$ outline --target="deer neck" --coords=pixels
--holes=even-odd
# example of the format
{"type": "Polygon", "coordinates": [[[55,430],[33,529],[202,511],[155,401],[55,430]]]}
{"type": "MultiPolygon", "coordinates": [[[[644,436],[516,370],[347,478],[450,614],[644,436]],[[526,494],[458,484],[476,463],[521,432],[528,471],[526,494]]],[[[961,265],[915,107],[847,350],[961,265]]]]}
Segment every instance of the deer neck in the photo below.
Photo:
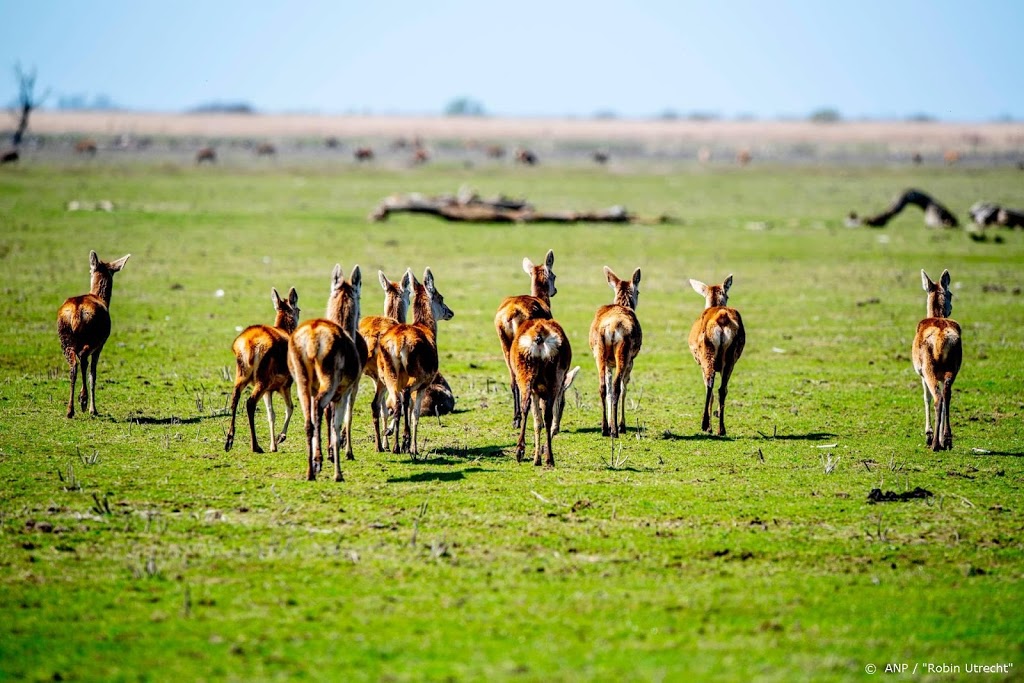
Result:
{"type": "Polygon", "coordinates": [[[433,312],[430,297],[425,292],[418,292],[413,303],[413,323],[420,326],[426,327],[430,332],[432,336],[436,338],[436,331],[437,325],[433,312]]]}
{"type": "Polygon", "coordinates": [[[932,318],[946,318],[945,305],[944,297],[941,292],[937,292],[929,293],[927,300],[927,317],[932,318]]]}
{"type": "Polygon", "coordinates": [[[274,326],[288,334],[290,334],[297,328],[297,321],[294,315],[290,312],[278,311],[275,317],[275,321],[274,326]]]}
{"type": "Polygon", "coordinates": [[[91,279],[91,293],[101,299],[109,309],[112,293],[112,285],[113,277],[109,274],[104,274],[97,272],[93,272],[91,279]]]}
{"type": "Polygon", "coordinates": [[[358,333],[358,326],[360,314],[358,300],[351,293],[343,290],[332,297],[329,303],[326,317],[340,326],[353,337],[358,333]]]}
{"type": "Polygon", "coordinates": [[[614,299],[614,304],[620,306],[631,309],[631,310],[635,308],[632,296],[628,291],[617,289],[614,299]]]}
{"type": "Polygon", "coordinates": [[[390,292],[386,295],[384,312],[384,316],[394,319],[401,323],[405,323],[407,319],[407,306],[401,295],[390,292]]]}
{"type": "Polygon", "coordinates": [[[541,300],[550,308],[550,299],[548,283],[546,278],[533,277],[531,288],[531,296],[532,296],[541,300]]]}

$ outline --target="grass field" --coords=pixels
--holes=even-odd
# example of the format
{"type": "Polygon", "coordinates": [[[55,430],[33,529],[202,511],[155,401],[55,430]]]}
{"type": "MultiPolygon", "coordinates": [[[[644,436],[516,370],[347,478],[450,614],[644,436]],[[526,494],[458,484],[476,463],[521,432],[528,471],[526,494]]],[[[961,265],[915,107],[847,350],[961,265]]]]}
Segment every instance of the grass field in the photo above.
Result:
{"type": "MultiPolygon", "coordinates": [[[[429,167],[411,171],[315,168],[230,169],[77,162],[0,172],[0,260],[4,281],[0,346],[0,679],[57,680],[756,680],[864,680],[867,667],[907,662],[920,680],[960,680],[967,665],[1012,664],[979,680],[1013,680],[1022,677],[1024,480],[1024,234],[1005,232],[1003,243],[970,241],[962,231],[929,231],[913,207],[882,230],[842,228],[845,212],[880,210],[902,187],[921,187],[966,218],[966,207],[980,199],[1021,206],[1019,170],[783,168],[608,172],[594,169],[429,167]],[[392,276],[430,266],[455,317],[438,329],[442,368],[458,396],[457,413],[421,424],[421,459],[373,452],[366,383],[358,400],[355,461],[344,465],[346,482],[305,482],[300,412],[278,454],[249,454],[243,415],[234,451],[223,451],[232,341],[241,326],[273,320],[269,289],[297,287],[304,318],[322,314],[333,264],[364,271],[363,316],[381,312],[377,268],[392,276]],[[554,446],[555,470],[515,464],[506,371],[491,321],[501,298],[528,290],[522,257],[538,261],[553,248],[559,293],[551,302],[582,368],[554,446]],[[408,215],[369,225],[364,216],[389,192],[452,192],[465,182],[484,194],[524,195],[540,207],[585,209],[621,204],[640,214],[678,216],[672,225],[463,226],[408,215]],[[921,387],[908,359],[914,328],[926,309],[919,270],[936,277],[948,267],[955,283],[954,317],[964,326],[965,362],[952,394],[954,450],[936,455],[924,448],[921,387]],[[601,437],[596,371],[586,341],[594,309],[611,300],[602,265],[624,276],[643,268],[639,310],[645,344],[634,369],[628,435],[614,444],[601,437]],[[64,418],[69,383],[55,330],[56,309],[65,298],[87,291],[89,249],[108,260],[133,254],[114,284],[112,334],[99,366],[97,417],[64,418]],[[703,305],[686,278],[717,282],[734,273],[730,303],[742,312],[748,341],[730,386],[727,439],[698,434],[704,389],[685,337],[703,305]],[[917,486],[935,496],[902,503],[869,504],[871,488],[901,492],[917,486]],[[67,212],[69,200],[114,202],[114,212],[67,212]],[[960,673],[930,673],[926,665],[960,667],[960,673]]],[[[267,428],[261,405],[256,425],[265,446],[267,428]]]]}

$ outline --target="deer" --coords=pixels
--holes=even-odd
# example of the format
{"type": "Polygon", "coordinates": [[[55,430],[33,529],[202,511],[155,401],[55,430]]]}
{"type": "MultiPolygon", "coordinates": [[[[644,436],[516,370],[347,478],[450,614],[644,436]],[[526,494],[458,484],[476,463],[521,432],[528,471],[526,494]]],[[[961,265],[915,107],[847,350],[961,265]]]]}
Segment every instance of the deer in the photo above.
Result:
{"type": "Polygon", "coordinates": [[[375,155],[372,148],[364,146],[365,147],[357,147],[354,151],[354,157],[357,162],[368,162],[373,160],[375,155]]]}
{"type": "Polygon", "coordinates": [[[378,271],[378,279],[385,292],[384,309],[384,316],[369,316],[360,320],[359,331],[367,346],[367,357],[363,370],[364,374],[374,383],[375,391],[371,406],[376,452],[385,452],[388,448],[386,435],[382,440],[381,433],[381,416],[386,387],[378,371],[377,358],[379,350],[379,337],[396,324],[405,323],[413,277],[411,268],[403,276],[400,282],[390,281],[382,271],[378,271]]]}
{"type": "Polygon", "coordinates": [[[922,380],[925,421],[926,445],[934,451],[952,450],[953,438],[949,416],[952,387],[961,366],[963,356],[960,324],[950,318],[953,295],[949,288],[950,275],[948,270],[944,270],[938,283],[933,282],[924,270],[921,270],[922,286],[927,295],[927,316],[919,322],[912,346],[912,365],[922,380]],[[934,433],[931,426],[929,400],[932,396],[935,416],[934,433]]]}
{"type": "Polygon", "coordinates": [[[550,299],[558,293],[555,284],[556,277],[552,269],[554,258],[553,250],[549,250],[542,265],[534,265],[530,259],[524,257],[522,264],[524,272],[531,277],[531,294],[505,298],[501,303],[494,318],[494,323],[502,348],[503,356],[509,371],[513,408],[513,429],[520,429],[523,414],[520,408],[521,401],[510,359],[511,345],[519,327],[527,319],[552,319],[550,299]]]}
{"type": "Polygon", "coordinates": [[[642,330],[635,313],[638,302],[641,271],[638,267],[628,281],[621,279],[606,265],[604,271],[607,282],[615,293],[613,303],[599,307],[590,328],[589,343],[597,365],[602,409],[602,435],[615,438],[626,431],[626,395],[634,361],[642,346],[642,330]],[[621,420],[619,408],[621,402],[621,420]]]}
{"type": "Polygon", "coordinates": [[[206,146],[199,149],[196,153],[196,164],[198,165],[204,162],[212,164],[217,161],[216,149],[210,146],[206,146]]]}
{"type": "Polygon", "coordinates": [[[63,353],[70,367],[70,394],[66,416],[73,419],[75,412],[75,387],[78,368],[81,367],[82,385],[79,398],[81,409],[86,410],[92,415],[97,415],[95,403],[95,391],[98,360],[111,331],[111,319],[109,313],[114,275],[121,271],[129,258],[130,254],[111,262],[103,262],[94,251],[90,251],[90,293],[66,299],[57,311],[57,330],[63,353]]]}
{"type": "Polygon", "coordinates": [[[386,405],[389,417],[387,433],[395,435],[392,453],[405,451],[414,456],[419,454],[418,441],[418,425],[422,402],[428,388],[434,381],[438,373],[438,352],[436,343],[437,321],[453,319],[454,313],[444,302],[443,295],[437,290],[430,267],[424,270],[422,285],[412,276],[411,303],[413,323],[409,324],[399,323],[380,335],[377,359],[378,371],[387,388],[386,405]],[[400,444],[397,432],[398,420],[404,417],[405,435],[400,444]]]}
{"type": "Polygon", "coordinates": [[[284,442],[294,407],[291,396],[293,380],[288,364],[288,350],[290,336],[297,326],[300,313],[296,289],[291,288],[286,299],[281,298],[276,288],[272,288],[271,300],[276,312],[274,326],[252,325],[243,330],[231,344],[236,363],[236,373],[231,400],[231,420],[224,447],[225,452],[230,451],[234,443],[237,407],[242,390],[251,383],[253,388],[246,404],[252,453],[264,453],[257,440],[255,426],[255,411],[260,398],[264,400],[270,428],[271,452],[277,452],[279,445],[284,442]],[[275,414],[271,399],[276,391],[283,396],[286,408],[284,424],[280,433],[275,436],[275,414]]]}
{"type": "Polygon", "coordinates": [[[721,374],[721,383],[718,391],[719,399],[719,419],[718,436],[726,436],[725,419],[725,401],[728,391],[728,384],[735,365],[742,353],[745,342],[745,332],[741,317],[737,310],[727,306],[729,290],[733,281],[731,273],[721,285],[710,286],[693,279],[688,280],[693,289],[705,299],[705,308],[692,327],[689,336],[689,345],[692,355],[701,368],[706,388],[705,402],[701,426],[702,432],[711,433],[710,419],[712,414],[713,392],[716,372],[721,374]]]}
{"type": "Polygon", "coordinates": [[[358,331],[361,285],[361,272],[358,265],[353,268],[349,280],[345,281],[340,264],[336,264],[332,273],[332,284],[325,317],[305,321],[296,328],[289,339],[288,362],[303,412],[307,447],[307,480],[313,481],[322,468],[321,426],[326,412],[330,431],[329,454],[334,463],[334,481],[342,482],[340,447],[344,441],[347,459],[354,459],[351,434],[351,420],[359,382],[367,355],[366,345],[358,331]]]}
{"type": "MultiPolygon", "coordinates": [[[[526,319],[518,329],[510,356],[511,365],[520,398],[520,411],[524,414],[532,408],[533,413],[535,444],[533,465],[538,466],[542,464],[542,454],[547,454],[543,464],[552,468],[555,464],[552,449],[552,436],[559,434],[566,393],[580,369],[579,365],[570,370],[572,358],[571,345],[561,325],[555,319],[526,319]],[[541,443],[541,431],[543,427],[545,442],[541,443]]],[[[519,436],[515,451],[516,462],[521,463],[525,453],[526,418],[521,421],[519,436]]]]}

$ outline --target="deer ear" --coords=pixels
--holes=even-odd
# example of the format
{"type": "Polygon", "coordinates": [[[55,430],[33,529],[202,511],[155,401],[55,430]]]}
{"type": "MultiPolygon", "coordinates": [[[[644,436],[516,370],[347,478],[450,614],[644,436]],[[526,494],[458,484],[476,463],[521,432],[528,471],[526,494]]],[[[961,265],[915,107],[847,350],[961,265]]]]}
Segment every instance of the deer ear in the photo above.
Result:
{"type": "Polygon", "coordinates": [[[412,291],[415,282],[415,278],[410,267],[403,275],[401,282],[401,287],[405,290],[412,291]]]}
{"type": "Polygon", "coordinates": [[[615,274],[608,266],[604,266],[603,270],[607,281],[610,287],[614,289],[620,280],[615,274]]]}
{"type": "Polygon", "coordinates": [[[940,281],[944,289],[948,289],[951,281],[951,277],[948,269],[944,270],[941,276],[940,281]]]}
{"type": "Polygon", "coordinates": [[[340,264],[336,264],[332,272],[332,291],[336,291],[339,290],[343,281],[343,277],[342,270],[340,264]]]}
{"type": "Polygon", "coordinates": [[[554,259],[554,255],[553,250],[549,250],[546,255],[545,262],[548,268],[553,267],[554,259]]]}
{"type": "Polygon", "coordinates": [[[634,288],[638,288],[641,280],[641,269],[637,268],[633,273],[632,280],[634,288]]]}
{"type": "Polygon", "coordinates": [[[380,269],[378,272],[378,278],[383,290],[388,291],[390,286],[390,282],[385,275],[380,269]]]}
{"type": "Polygon", "coordinates": [[[99,263],[99,258],[96,252],[93,249],[90,253],[90,269],[95,270],[99,263]]]}
{"type": "Polygon", "coordinates": [[[723,289],[727,294],[733,283],[733,276],[734,275],[730,274],[723,283],[723,289]]]}
{"type": "Polygon", "coordinates": [[[272,287],[272,302],[274,306],[275,310],[280,310],[281,304],[282,302],[278,292],[275,288],[272,287]]]}
{"type": "Polygon", "coordinates": [[[579,372],[581,368],[580,366],[576,366],[566,373],[563,383],[563,390],[567,390],[572,384],[576,376],[579,372]]]}
{"type": "Polygon", "coordinates": [[[435,291],[434,278],[431,269],[428,267],[426,267],[424,272],[423,279],[423,284],[427,287],[428,291],[435,291]]]}
{"type": "Polygon", "coordinates": [[[528,257],[524,257],[522,264],[523,270],[529,275],[533,276],[533,271],[535,267],[532,261],[528,257]]]}
{"type": "Polygon", "coordinates": [[[358,264],[356,264],[351,272],[349,279],[350,284],[357,289],[361,289],[361,270],[358,264]]]}
{"type": "Polygon", "coordinates": [[[288,298],[290,305],[294,307],[298,304],[298,296],[297,292],[293,286],[289,291],[288,298]]]}
{"type": "Polygon", "coordinates": [[[688,279],[691,286],[696,292],[702,296],[706,296],[707,286],[706,284],[697,280],[693,279],[688,279]]]}
{"type": "Polygon", "coordinates": [[[922,286],[924,291],[929,292],[934,291],[935,285],[925,271],[922,268],[921,272],[922,282],[922,286]]]}
{"type": "Polygon", "coordinates": [[[131,254],[129,254],[109,264],[109,267],[112,272],[119,272],[124,266],[129,258],[130,258],[131,254]]]}

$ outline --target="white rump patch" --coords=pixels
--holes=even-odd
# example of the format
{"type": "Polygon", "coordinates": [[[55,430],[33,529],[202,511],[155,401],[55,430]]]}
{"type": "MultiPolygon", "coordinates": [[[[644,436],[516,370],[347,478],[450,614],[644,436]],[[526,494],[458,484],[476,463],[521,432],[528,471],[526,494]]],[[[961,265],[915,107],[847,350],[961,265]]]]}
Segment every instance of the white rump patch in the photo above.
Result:
{"type": "Polygon", "coordinates": [[[554,358],[558,353],[561,341],[558,337],[553,335],[543,338],[536,337],[532,338],[527,335],[520,336],[519,346],[532,357],[547,360],[554,358]]]}

